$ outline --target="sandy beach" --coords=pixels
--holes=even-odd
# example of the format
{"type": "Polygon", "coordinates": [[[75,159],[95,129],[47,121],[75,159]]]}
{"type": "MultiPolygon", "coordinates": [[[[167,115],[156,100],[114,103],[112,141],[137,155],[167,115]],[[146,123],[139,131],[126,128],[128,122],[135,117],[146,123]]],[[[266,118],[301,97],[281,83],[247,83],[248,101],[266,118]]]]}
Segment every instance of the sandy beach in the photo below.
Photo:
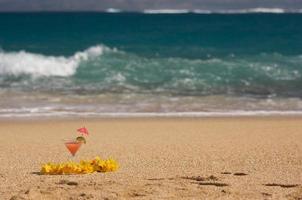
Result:
{"type": "Polygon", "coordinates": [[[292,117],[235,117],[233,118],[165,118],[101,119],[4,121],[0,122],[1,141],[0,146],[0,199],[114,199],[296,199],[302,199],[302,117],[292,117]],[[77,135],[74,130],[84,125],[91,131],[86,145],[82,146],[74,160],[91,159],[97,156],[104,158],[112,157],[119,162],[120,168],[117,172],[107,173],[98,173],[83,175],[39,175],[41,164],[48,162],[63,162],[69,160],[70,156],[63,144],[63,140],[77,135]]]}

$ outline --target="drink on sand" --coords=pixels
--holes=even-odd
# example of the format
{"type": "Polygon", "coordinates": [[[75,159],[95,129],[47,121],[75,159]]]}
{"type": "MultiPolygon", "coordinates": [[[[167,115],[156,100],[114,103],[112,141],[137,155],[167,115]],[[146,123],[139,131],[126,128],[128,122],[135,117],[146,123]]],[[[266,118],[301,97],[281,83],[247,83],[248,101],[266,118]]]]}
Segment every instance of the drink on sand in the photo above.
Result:
{"type": "Polygon", "coordinates": [[[74,156],[75,156],[76,153],[80,147],[82,143],[77,141],[69,141],[64,143],[66,144],[65,145],[68,150],[69,150],[73,157],[74,156]]]}

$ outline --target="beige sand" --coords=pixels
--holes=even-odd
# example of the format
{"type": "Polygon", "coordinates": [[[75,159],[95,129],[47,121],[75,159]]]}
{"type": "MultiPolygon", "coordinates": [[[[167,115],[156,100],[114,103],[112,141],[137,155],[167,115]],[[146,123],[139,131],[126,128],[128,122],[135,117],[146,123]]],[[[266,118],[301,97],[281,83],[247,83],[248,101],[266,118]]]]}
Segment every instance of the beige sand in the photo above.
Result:
{"type": "Polygon", "coordinates": [[[302,199],[302,118],[262,118],[215,118],[193,119],[118,119],[82,120],[8,121],[0,122],[1,139],[0,144],[0,199],[133,199],[252,199],[302,199]],[[118,172],[101,174],[62,176],[43,176],[35,174],[40,170],[40,164],[48,161],[59,162],[69,160],[69,155],[63,144],[62,140],[74,135],[73,130],[84,125],[91,131],[87,146],[82,146],[75,159],[88,159],[98,155],[104,158],[111,156],[119,161],[121,167],[118,172]]]}

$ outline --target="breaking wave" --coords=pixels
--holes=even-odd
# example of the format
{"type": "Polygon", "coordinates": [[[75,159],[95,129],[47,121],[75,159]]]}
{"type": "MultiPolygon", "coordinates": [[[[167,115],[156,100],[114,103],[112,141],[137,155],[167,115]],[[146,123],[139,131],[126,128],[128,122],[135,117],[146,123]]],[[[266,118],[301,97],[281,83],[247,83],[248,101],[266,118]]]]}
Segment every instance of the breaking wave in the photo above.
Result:
{"type": "Polygon", "coordinates": [[[216,57],[200,59],[192,59],[176,57],[144,57],[135,54],[114,49],[101,45],[97,45],[76,53],[70,57],[64,56],[49,56],[22,51],[18,52],[0,52],[0,85],[2,89],[9,88],[16,88],[30,90],[35,90],[52,91],[54,87],[58,91],[64,91],[73,92],[83,91],[88,94],[91,93],[114,92],[155,93],[188,96],[197,96],[222,94],[231,95],[281,96],[302,97],[302,92],[300,88],[302,84],[302,56],[287,56],[280,54],[264,54],[244,56],[240,56],[232,55],[224,57],[216,57]]]}
{"type": "Polygon", "coordinates": [[[57,56],[47,56],[40,54],[36,54],[23,51],[15,52],[8,52],[0,51],[0,75],[12,75],[16,76],[21,75],[44,76],[70,76],[75,74],[77,68],[81,62],[102,55],[104,48],[103,46],[94,46],[84,50],[86,51],[76,52],[72,57],[57,56]]]}

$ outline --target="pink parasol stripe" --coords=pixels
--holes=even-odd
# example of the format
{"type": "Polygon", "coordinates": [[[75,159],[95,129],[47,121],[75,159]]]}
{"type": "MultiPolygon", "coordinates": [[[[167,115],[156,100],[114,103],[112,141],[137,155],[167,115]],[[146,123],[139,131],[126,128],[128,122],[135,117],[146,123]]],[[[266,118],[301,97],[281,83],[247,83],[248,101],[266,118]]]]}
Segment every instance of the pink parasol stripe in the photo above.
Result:
{"type": "Polygon", "coordinates": [[[81,133],[83,135],[89,135],[88,130],[84,127],[80,128],[76,130],[81,133]]]}

